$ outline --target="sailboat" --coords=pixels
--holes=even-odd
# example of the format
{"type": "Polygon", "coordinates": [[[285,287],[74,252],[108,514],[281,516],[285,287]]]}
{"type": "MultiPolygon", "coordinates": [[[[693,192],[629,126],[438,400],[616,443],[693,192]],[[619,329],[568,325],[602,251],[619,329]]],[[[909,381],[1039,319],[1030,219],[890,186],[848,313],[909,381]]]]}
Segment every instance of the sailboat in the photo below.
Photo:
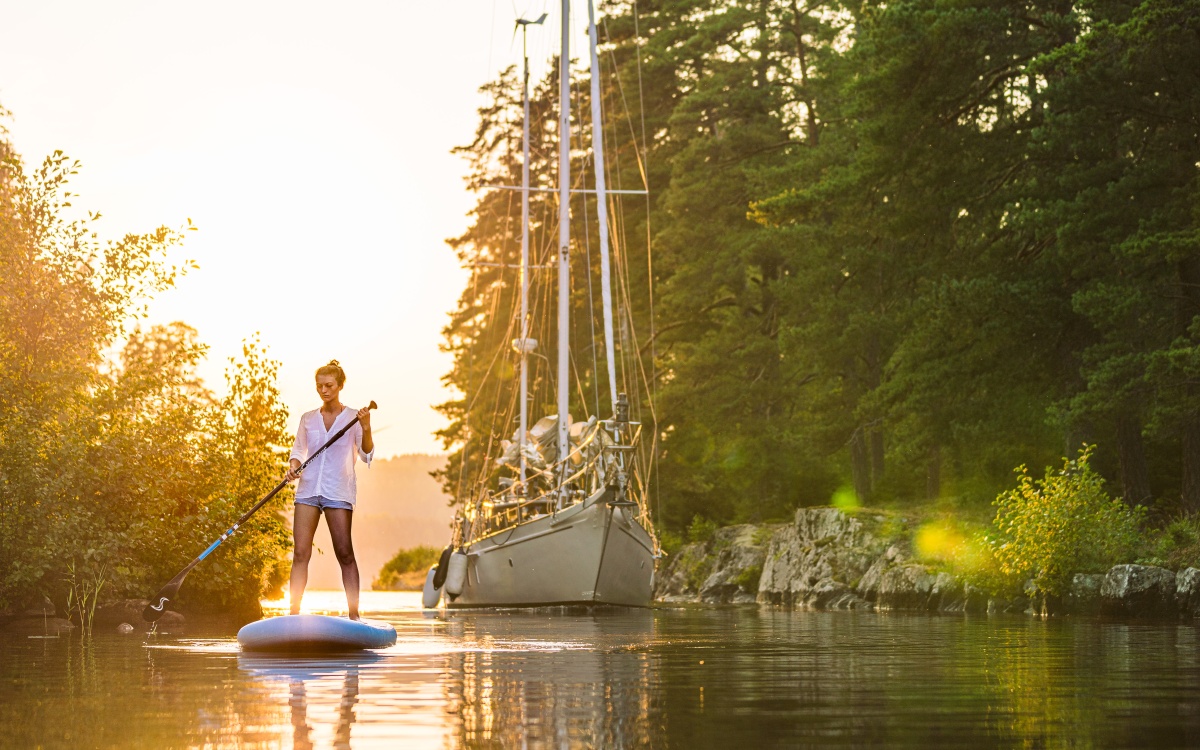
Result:
{"type": "MultiPolygon", "coordinates": [[[[629,398],[617,388],[607,206],[609,191],[605,182],[595,11],[588,1],[591,79],[592,139],[600,246],[600,276],[610,412],[608,417],[573,421],[568,409],[569,379],[570,139],[569,82],[569,0],[563,0],[559,89],[558,250],[557,255],[557,412],[528,425],[528,359],[538,344],[529,334],[529,81],[527,55],[524,71],[520,335],[512,344],[519,360],[519,425],[514,438],[490,464],[507,474],[463,501],[454,521],[451,544],[426,580],[425,606],[444,594],[448,608],[577,605],[650,606],[657,560],[663,556],[651,523],[638,448],[643,426],[630,418],[629,398]]],[[[517,21],[524,27],[545,20],[545,15],[536,21],[517,21]]]]}

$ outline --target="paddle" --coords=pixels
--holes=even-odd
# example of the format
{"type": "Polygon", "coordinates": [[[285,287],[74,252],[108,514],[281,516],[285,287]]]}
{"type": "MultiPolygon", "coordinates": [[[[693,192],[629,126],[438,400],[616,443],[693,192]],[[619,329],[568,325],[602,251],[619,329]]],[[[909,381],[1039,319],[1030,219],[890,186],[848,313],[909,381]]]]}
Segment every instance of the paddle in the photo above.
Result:
{"type": "MultiPolygon", "coordinates": [[[[155,604],[148,604],[141,615],[146,622],[154,622],[162,616],[167,602],[174,598],[187,575],[222,543],[235,533],[237,529],[283,489],[291,481],[285,479],[245,513],[226,531],[182,570],[154,596],[155,604]]],[[[306,466],[341,437],[360,420],[356,415],[353,420],[343,427],[302,463],[296,474],[302,473],[306,466]]],[[[377,404],[372,400],[367,408],[376,410],[377,404]]]]}

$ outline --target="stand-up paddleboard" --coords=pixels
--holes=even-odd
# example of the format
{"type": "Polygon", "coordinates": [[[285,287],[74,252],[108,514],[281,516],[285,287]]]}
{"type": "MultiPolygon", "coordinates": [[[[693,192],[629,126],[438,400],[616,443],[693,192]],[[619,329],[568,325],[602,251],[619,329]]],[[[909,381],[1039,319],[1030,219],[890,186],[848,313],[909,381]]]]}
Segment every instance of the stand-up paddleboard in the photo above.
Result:
{"type": "Polygon", "coordinates": [[[395,644],[397,637],[394,627],[388,623],[368,620],[353,621],[347,618],[321,615],[286,615],[257,621],[246,625],[238,633],[238,642],[245,651],[310,652],[351,651],[365,649],[382,649],[395,644]]]}

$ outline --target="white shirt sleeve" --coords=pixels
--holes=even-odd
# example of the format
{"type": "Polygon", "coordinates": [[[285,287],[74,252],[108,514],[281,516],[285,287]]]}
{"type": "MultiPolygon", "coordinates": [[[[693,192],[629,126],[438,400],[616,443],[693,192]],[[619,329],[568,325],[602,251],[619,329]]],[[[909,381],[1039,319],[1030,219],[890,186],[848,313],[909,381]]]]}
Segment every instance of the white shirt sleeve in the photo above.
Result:
{"type": "Polygon", "coordinates": [[[355,425],[354,436],[357,452],[359,457],[369,468],[374,454],[374,449],[369,453],[364,452],[362,448],[362,442],[363,432],[360,422],[355,425]]]}
{"type": "Polygon", "coordinates": [[[288,460],[296,459],[303,463],[306,458],[308,453],[307,434],[304,423],[304,415],[301,416],[295,441],[288,460]]]}

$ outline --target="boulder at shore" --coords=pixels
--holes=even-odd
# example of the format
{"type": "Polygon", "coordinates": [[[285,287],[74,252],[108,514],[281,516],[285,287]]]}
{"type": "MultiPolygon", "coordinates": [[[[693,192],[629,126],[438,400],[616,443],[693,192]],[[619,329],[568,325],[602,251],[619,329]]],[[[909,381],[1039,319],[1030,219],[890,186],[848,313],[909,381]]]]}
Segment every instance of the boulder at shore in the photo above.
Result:
{"type": "Polygon", "coordinates": [[[790,524],[745,524],[718,529],[708,541],[687,544],[667,560],[658,572],[655,599],[670,603],[753,603],[816,609],[864,608],[882,610],[1093,615],[1097,613],[1144,617],[1200,617],[1200,569],[1189,568],[1179,572],[1143,565],[1117,565],[1106,573],[1081,573],[1074,575],[1064,597],[1041,597],[1031,590],[1012,599],[999,599],[945,571],[940,571],[914,558],[903,519],[879,511],[861,510],[847,513],[835,507],[799,508],[790,524]]]}

